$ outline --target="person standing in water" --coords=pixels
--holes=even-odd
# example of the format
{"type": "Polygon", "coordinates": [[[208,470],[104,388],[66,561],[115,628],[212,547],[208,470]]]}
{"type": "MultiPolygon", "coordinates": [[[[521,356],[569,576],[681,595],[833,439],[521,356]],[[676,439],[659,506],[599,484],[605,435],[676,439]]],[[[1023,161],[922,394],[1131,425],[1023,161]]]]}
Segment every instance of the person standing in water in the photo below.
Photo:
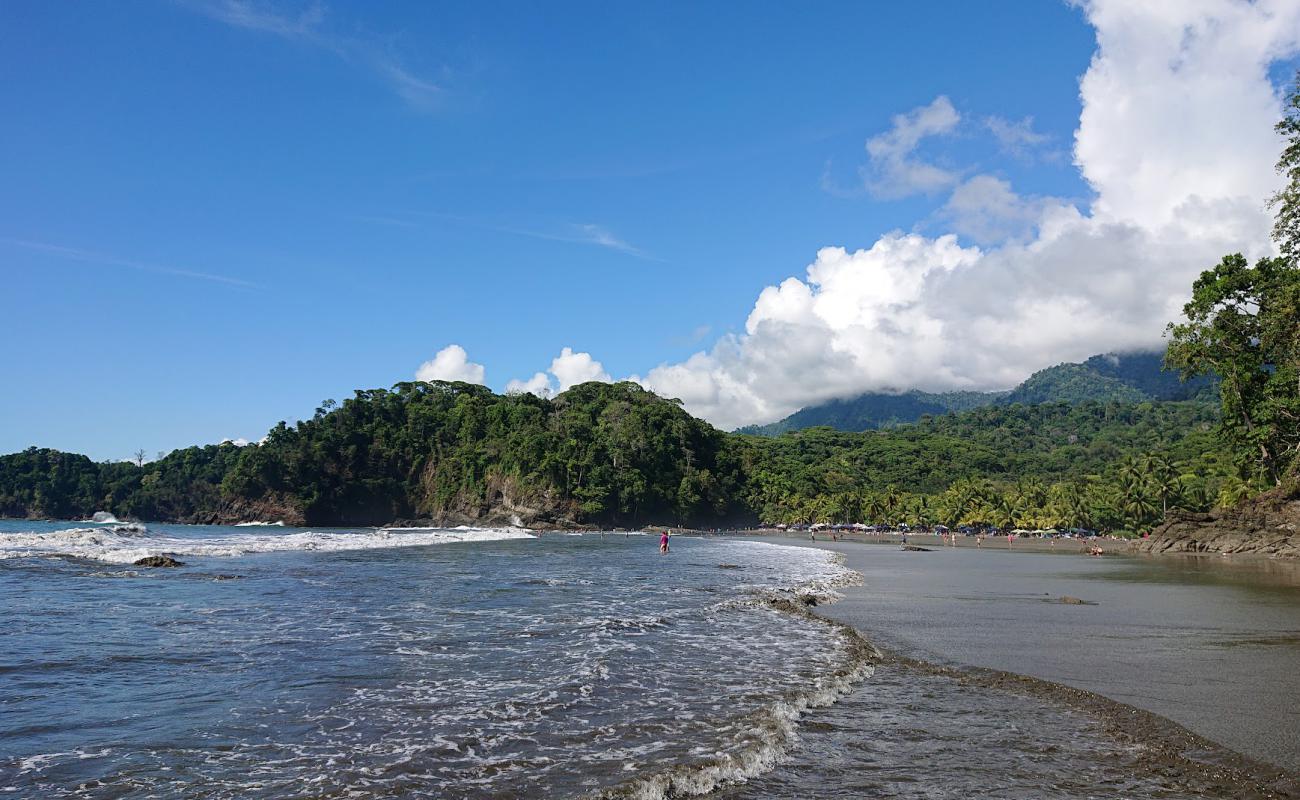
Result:
{"type": "Polygon", "coordinates": [[[666,554],[669,552],[669,534],[666,528],[660,537],[660,554],[666,554]]]}

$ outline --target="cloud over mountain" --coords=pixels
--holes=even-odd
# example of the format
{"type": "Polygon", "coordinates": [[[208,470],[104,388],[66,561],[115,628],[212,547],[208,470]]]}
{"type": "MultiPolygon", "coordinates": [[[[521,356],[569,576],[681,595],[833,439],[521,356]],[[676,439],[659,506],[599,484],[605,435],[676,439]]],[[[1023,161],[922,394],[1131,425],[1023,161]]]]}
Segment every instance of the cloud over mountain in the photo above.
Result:
{"type": "Polygon", "coordinates": [[[1281,145],[1271,128],[1282,112],[1278,94],[1268,77],[1269,65],[1300,50],[1300,6],[1284,2],[1239,3],[1222,0],[1135,4],[1118,0],[1097,0],[1082,7],[1097,33],[1097,51],[1079,86],[1083,109],[1075,136],[1074,163],[1096,195],[1084,209],[1057,197],[1021,197],[1007,181],[991,175],[960,176],[914,156],[921,138],[954,131],[961,118],[945,96],[895,119],[892,129],[868,141],[867,185],[880,197],[953,190],[938,216],[955,232],[932,237],[891,231],[863,250],[823,247],[805,273],[762,290],[741,332],[679,363],[659,365],[640,379],[649,389],[682,399],[688,409],[722,426],[771,421],[811,403],[883,388],[1004,388],[1047,363],[1080,359],[1097,352],[1159,346],[1164,324],[1177,316],[1194,277],[1228,251],[1261,255],[1271,250],[1266,199],[1279,183],[1272,167],[1281,145]]]}
{"type": "Polygon", "coordinates": [[[482,365],[469,361],[467,353],[460,345],[452,344],[441,349],[434,358],[421,364],[416,372],[416,379],[422,381],[459,381],[482,384],[485,378],[485,369],[482,365]]]}

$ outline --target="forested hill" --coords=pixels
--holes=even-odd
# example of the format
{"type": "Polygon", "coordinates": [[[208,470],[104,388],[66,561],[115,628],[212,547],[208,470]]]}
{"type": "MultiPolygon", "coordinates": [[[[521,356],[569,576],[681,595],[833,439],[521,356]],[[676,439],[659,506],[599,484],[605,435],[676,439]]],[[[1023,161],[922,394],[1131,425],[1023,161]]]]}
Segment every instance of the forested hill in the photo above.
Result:
{"type": "Polygon", "coordinates": [[[1137,403],[1149,400],[1173,401],[1198,400],[1218,402],[1212,379],[1201,378],[1183,383],[1176,374],[1162,369],[1163,353],[1098,354],[1081,363],[1064,363],[1038,371],[1012,390],[1000,392],[961,392],[929,393],[916,390],[900,393],[876,392],[808,407],[774,423],[740,428],[739,433],[773,436],[789,431],[824,426],[843,431],[860,431],[880,429],[918,421],[924,416],[958,412],[991,405],[1099,402],[1137,403]]]}
{"type": "Polygon", "coordinates": [[[552,399],[494,394],[480,385],[435,382],[399,384],[392,389],[360,391],[340,405],[327,401],[308,421],[277,425],[260,445],[190,447],[148,464],[96,463],[83,456],[34,448],[0,458],[0,515],[78,519],[100,510],[143,520],[228,523],[261,520],[313,525],[376,525],[411,520],[445,523],[633,526],[652,522],[708,526],[755,521],[860,521],[871,498],[903,498],[872,521],[925,518],[925,510],[961,485],[963,501],[932,521],[978,520],[994,505],[972,505],[971,480],[988,503],[1027,480],[1091,498],[1087,515],[1051,517],[1067,523],[1135,527],[1161,506],[1146,500],[1121,514],[1121,492],[1147,492],[1146,477],[1123,478],[1122,466],[1154,453],[1164,459],[1161,475],[1173,470],[1186,508],[1205,508],[1231,481],[1231,468],[1214,453],[1216,408],[1200,403],[1097,403],[994,406],[934,417],[886,431],[846,433],[820,428],[770,438],[723,433],[635,384],[583,383],[552,399]]]}
{"type": "Polygon", "coordinates": [[[0,515],[81,518],[103,509],[120,517],[197,522],[274,520],[313,525],[372,525],[410,519],[501,524],[592,522],[627,525],[649,519],[672,521],[715,519],[733,512],[743,474],[725,434],[633,383],[579,384],[550,401],[529,394],[496,395],[484,387],[462,383],[400,383],[391,390],[366,390],[338,405],[328,400],[311,420],[273,427],[263,444],[240,448],[230,444],[182,449],[144,466],[121,463],[96,464],[83,456],[33,449],[0,458],[0,515]]]}

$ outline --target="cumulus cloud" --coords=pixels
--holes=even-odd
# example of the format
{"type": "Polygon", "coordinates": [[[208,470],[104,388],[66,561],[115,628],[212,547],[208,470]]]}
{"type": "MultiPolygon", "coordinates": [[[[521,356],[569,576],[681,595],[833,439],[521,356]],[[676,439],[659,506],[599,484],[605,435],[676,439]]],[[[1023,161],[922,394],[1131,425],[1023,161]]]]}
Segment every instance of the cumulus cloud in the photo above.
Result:
{"type": "Polygon", "coordinates": [[[806,405],[871,390],[908,389],[1005,388],[1045,365],[1111,350],[1159,347],[1164,324],[1177,317],[1194,278],[1226,252],[1242,251],[1254,257],[1271,251],[1266,199],[1279,185],[1272,166],[1282,145],[1271,128],[1282,112],[1280,98],[1267,77],[1270,63],[1300,51],[1300,5],[1280,0],[1240,3],[1224,0],[1154,3],[1096,0],[1082,6],[1097,35],[1097,51],[1079,86],[1083,110],[1075,135],[1074,162],[1096,195],[1085,208],[1057,198],[1023,197],[1004,179],[980,174],[960,183],[957,174],[924,163],[913,155],[921,139],[953,130],[960,118],[946,98],[896,118],[890,131],[867,141],[877,190],[896,195],[952,188],[938,215],[954,232],[932,237],[892,231],[865,249],[823,248],[803,274],[762,290],[741,332],[680,363],[659,365],[639,381],[660,394],[681,398],[688,409],[724,427],[774,420],[806,405]]]}
{"type": "Polygon", "coordinates": [[[976,175],[957,186],[939,212],[938,217],[947,223],[953,231],[977,243],[984,244],[1027,239],[1033,234],[1048,210],[1054,207],[1061,208],[1067,204],[1054,198],[1024,197],[1015,192],[1008,181],[989,175],[976,175]]]}
{"type": "Polygon", "coordinates": [[[941,95],[928,105],[894,116],[890,130],[869,139],[865,146],[871,162],[862,171],[867,188],[877,197],[896,198],[917,194],[930,194],[950,186],[958,180],[957,174],[927,162],[916,156],[915,151],[925,138],[952,132],[957,126],[961,118],[949,99],[941,95]]]}
{"type": "Polygon", "coordinates": [[[451,344],[439,351],[434,358],[421,364],[414,375],[418,381],[459,381],[478,384],[484,384],[485,369],[482,365],[469,361],[466,350],[459,345],[451,344]]]}
{"type": "Polygon", "coordinates": [[[539,396],[545,396],[564,391],[576,384],[592,381],[611,382],[611,377],[605,370],[602,364],[586,352],[575,352],[569,347],[564,347],[559,355],[552,361],[548,372],[538,372],[526,380],[515,379],[507,382],[506,392],[529,392],[539,396]]]}

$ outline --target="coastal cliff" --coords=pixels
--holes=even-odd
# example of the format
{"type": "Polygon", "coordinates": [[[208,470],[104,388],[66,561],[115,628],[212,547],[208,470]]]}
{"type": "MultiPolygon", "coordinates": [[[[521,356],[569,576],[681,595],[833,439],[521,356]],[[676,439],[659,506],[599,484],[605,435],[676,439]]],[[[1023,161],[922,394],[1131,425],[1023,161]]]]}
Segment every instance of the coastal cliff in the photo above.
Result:
{"type": "Polygon", "coordinates": [[[1134,544],[1134,551],[1146,553],[1219,553],[1250,554],[1282,558],[1300,558],[1300,489],[1293,487],[1266,492],[1237,505],[1204,513],[1171,512],[1167,520],[1153,531],[1150,537],[1134,544]]]}

